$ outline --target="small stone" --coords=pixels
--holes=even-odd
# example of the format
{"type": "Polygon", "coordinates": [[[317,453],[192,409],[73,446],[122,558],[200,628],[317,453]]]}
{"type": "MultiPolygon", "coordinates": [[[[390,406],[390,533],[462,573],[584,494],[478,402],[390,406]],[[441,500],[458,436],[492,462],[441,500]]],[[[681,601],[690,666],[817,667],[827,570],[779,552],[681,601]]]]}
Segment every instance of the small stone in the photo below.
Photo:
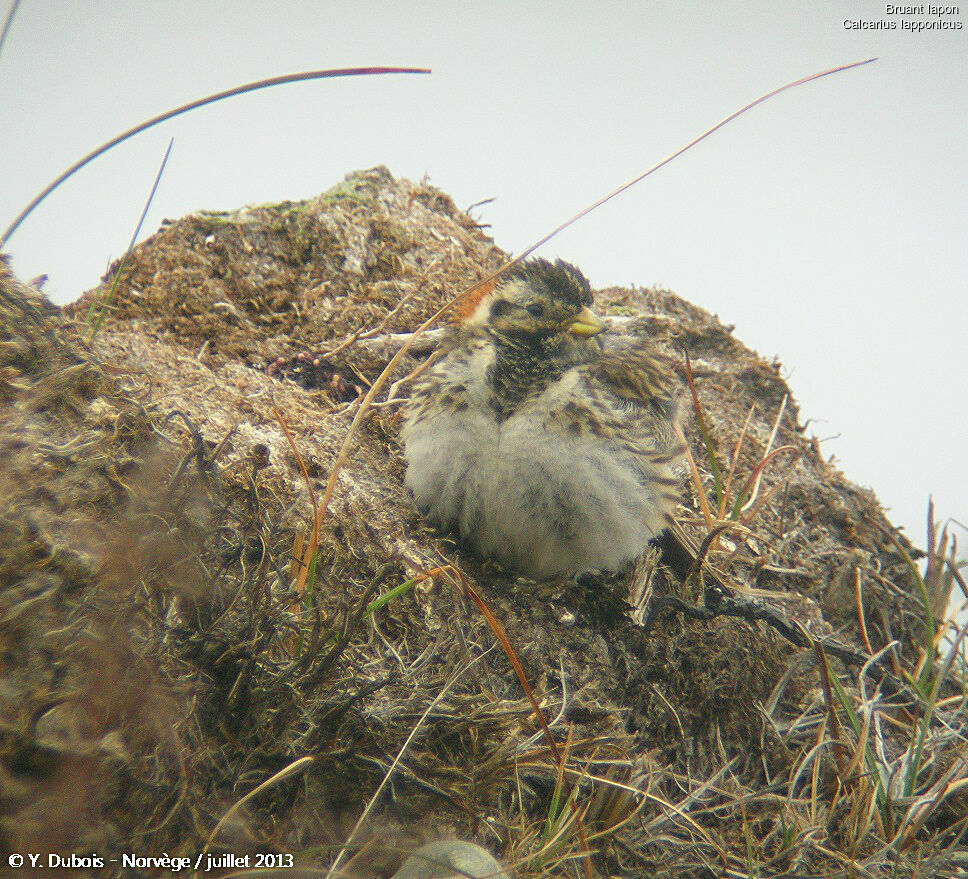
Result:
{"type": "Polygon", "coordinates": [[[509,875],[495,858],[482,847],[472,843],[456,840],[446,840],[426,844],[416,851],[393,876],[392,879],[509,879],[509,875]]]}

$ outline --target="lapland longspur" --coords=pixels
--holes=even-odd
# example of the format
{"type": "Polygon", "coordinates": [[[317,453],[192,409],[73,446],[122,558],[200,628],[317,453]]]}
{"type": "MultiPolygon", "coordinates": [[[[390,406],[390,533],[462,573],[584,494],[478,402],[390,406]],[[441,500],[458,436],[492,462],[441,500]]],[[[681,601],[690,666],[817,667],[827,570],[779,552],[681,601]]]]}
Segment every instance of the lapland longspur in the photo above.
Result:
{"type": "Polygon", "coordinates": [[[612,338],[592,309],[590,282],[570,263],[532,259],[514,267],[463,305],[441,359],[414,389],[403,426],[407,483],[419,509],[442,529],[455,532],[478,553],[537,579],[597,570],[616,571],[640,554],[668,525],[679,494],[674,468],[684,451],[678,431],[679,389],[670,361],[641,339],[612,338]]]}

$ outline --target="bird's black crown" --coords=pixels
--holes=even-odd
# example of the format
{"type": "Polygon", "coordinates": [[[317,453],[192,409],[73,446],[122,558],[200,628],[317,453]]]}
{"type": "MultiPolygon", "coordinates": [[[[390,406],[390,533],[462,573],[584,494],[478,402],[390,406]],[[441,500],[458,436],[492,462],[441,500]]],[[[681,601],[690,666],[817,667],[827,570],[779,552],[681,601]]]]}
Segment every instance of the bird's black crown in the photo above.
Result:
{"type": "Polygon", "coordinates": [[[593,299],[589,281],[577,267],[560,259],[552,263],[546,259],[536,258],[519,263],[509,273],[509,278],[519,279],[530,285],[541,285],[548,291],[549,295],[579,307],[592,305],[593,299]]]}

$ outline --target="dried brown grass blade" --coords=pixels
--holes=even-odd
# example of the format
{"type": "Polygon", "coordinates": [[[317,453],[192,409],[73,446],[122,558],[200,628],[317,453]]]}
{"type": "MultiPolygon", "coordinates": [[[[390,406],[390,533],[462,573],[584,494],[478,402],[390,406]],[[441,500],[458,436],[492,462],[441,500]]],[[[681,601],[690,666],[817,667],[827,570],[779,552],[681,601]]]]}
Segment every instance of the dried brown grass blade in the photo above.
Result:
{"type": "MultiPolygon", "coordinates": [[[[790,395],[785,394],[773,425],[763,457],[753,472],[755,479],[751,487],[744,485],[744,491],[749,490],[749,498],[739,512],[746,513],[754,505],[759,491],[762,472],[765,464],[776,455],[770,453],[778,431],[790,395]]],[[[785,446],[775,450],[778,452],[783,449],[791,449],[791,446],[785,446]]]]}
{"type": "Polygon", "coordinates": [[[724,518],[730,489],[741,449],[747,433],[755,407],[754,403],[750,408],[738,438],[735,444],[733,453],[725,481],[723,487],[722,497],[720,505],[719,516],[720,519],[724,518]]]}
{"type": "MultiPolygon", "coordinates": [[[[477,592],[465,578],[461,576],[462,585],[467,595],[479,610],[501,645],[532,707],[550,750],[560,771],[564,771],[564,760],[541,708],[528,681],[522,665],[503,627],[477,592]]],[[[591,879],[592,874],[587,837],[579,815],[577,804],[571,803],[575,815],[577,832],[585,855],[583,863],[586,876],[591,879]]]]}
{"type": "Polygon", "coordinates": [[[309,71],[269,78],[239,86],[187,103],[151,118],[118,135],[100,146],[76,162],[41,191],[20,213],[0,236],[0,246],[8,242],[10,237],[41,202],[76,172],[98,157],[131,137],[165,121],[208,104],[246,93],[285,84],[316,79],[371,75],[411,73],[429,74],[431,70],[418,68],[374,67],[360,67],[309,71]]]}
{"type": "Polygon", "coordinates": [[[685,145],[638,176],[625,183],[560,225],[527,248],[521,254],[446,302],[443,306],[418,328],[396,353],[365,395],[353,419],[338,453],[317,516],[317,530],[320,520],[324,517],[333,493],[338,475],[348,456],[349,447],[357,429],[375,397],[406,353],[424,331],[432,325],[455,303],[464,297],[469,296],[496,279],[511,267],[525,258],[566,228],[662,167],[741,115],[758,105],[786,91],[826,76],[871,63],[877,58],[872,58],[840,66],[816,73],[785,85],[758,98],[728,116],[685,145]]]}
{"type": "Polygon", "coordinates": [[[306,768],[316,760],[314,756],[305,756],[294,761],[276,773],[240,799],[228,810],[209,835],[201,853],[207,852],[211,844],[221,830],[228,822],[241,808],[246,803],[263,791],[283,780],[290,777],[306,768]]]}
{"type": "Polygon", "coordinates": [[[571,225],[671,162],[740,116],[757,106],[784,92],[824,77],[872,63],[877,58],[873,57],[863,61],[842,65],[816,73],[787,84],[761,96],[723,119],[695,138],[637,176],[619,186],[557,227],[528,248],[518,259],[522,259],[542,246],[571,225]]]}

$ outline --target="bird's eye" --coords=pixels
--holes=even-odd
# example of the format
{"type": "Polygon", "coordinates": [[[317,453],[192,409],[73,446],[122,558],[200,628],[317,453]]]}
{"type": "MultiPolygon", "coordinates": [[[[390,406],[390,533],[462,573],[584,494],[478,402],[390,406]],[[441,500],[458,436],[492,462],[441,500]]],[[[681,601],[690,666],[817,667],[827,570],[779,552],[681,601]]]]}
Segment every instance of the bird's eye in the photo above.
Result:
{"type": "Polygon", "coordinates": [[[491,305],[490,312],[491,318],[498,318],[505,315],[512,310],[512,305],[505,300],[497,300],[491,305]]]}
{"type": "Polygon", "coordinates": [[[534,317],[539,318],[543,316],[545,312],[544,306],[540,303],[532,303],[527,306],[528,313],[534,317]]]}

